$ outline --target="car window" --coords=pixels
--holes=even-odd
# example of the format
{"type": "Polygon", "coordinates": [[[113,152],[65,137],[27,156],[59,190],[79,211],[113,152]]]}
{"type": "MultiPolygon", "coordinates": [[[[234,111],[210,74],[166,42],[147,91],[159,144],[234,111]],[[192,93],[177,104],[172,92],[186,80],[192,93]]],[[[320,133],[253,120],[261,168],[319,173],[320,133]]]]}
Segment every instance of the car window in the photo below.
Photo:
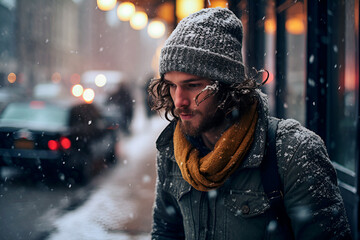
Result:
{"type": "Polygon", "coordinates": [[[34,127],[41,126],[48,128],[54,128],[65,127],[68,125],[68,121],[69,111],[65,108],[60,107],[55,105],[50,105],[38,103],[39,104],[29,103],[13,103],[8,105],[0,117],[0,125],[20,125],[24,127],[28,127],[30,126],[34,127]]]}

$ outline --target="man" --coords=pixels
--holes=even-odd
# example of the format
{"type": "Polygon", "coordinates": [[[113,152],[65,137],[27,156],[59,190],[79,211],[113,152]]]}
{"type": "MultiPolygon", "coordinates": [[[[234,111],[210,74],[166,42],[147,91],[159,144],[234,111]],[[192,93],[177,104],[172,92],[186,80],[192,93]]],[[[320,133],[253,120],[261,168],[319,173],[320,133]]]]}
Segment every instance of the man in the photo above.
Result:
{"type": "Polygon", "coordinates": [[[240,20],[228,9],[217,8],[201,10],[182,20],[165,43],[160,56],[160,78],[152,81],[149,91],[153,98],[153,110],[165,110],[166,119],[174,118],[157,139],[158,156],[157,161],[158,176],[153,217],[152,239],[252,239],[289,239],[289,235],[297,239],[349,239],[350,233],[342,199],[339,193],[336,175],[328,156],[323,142],[317,135],[303,127],[296,120],[280,120],[276,134],[276,149],[277,169],[280,175],[283,192],[283,201],[288,219],[287,226],[283,226],[272,217],[268,198],[264,191],[260,167],[265,158],[266,140],[269,119],[267,99],[258,89],[259,85],[252,79],[246,77],[241,53],[243,32],[240,20]]]}

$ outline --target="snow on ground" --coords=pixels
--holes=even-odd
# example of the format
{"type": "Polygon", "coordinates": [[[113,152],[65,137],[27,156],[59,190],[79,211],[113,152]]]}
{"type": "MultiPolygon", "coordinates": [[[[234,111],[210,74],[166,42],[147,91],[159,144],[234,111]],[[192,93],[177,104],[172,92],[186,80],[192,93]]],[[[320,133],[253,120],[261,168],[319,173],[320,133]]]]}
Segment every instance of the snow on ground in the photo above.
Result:
{"type": "Polygon", "coordinates": [[[154,196],[155,172],[155,141],[162,129],[166,126],[167,122],[159,117],[153,117],[150,120],[142,117],[135,119],[139,119],[133,123],[133,135],[121,139],[119,148],[122,155],[122,159],[103,181],[98,189],[94,190],[88,200],[81,206],[77,209],[66,214],[54,222],[56,231],[48,238],[51,240],[77,240],[81,239],[92,240],[132,239],[136,240],[149,239],[149,234],[151,226],[151,213],[154,196]]]}

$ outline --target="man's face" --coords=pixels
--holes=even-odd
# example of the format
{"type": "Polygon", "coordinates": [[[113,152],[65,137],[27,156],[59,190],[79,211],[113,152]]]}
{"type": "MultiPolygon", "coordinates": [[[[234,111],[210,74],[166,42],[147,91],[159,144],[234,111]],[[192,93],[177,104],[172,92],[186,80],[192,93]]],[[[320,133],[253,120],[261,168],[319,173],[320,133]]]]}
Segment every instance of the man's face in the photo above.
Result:
{"type": "MultiPolygon", "coordinates": [[[[180,119],[180,125],[183,132],[188,135],[193,136],[198,136],[202,133],[209,131],[217,125],[218,123],[223,121],[224,115],[217,111],[218,102],[215,95],[211,96],[197,106],[195,102],[196,96],[208,85],[213,84],[210,80],[186,73],[173,71],[174,72],[169,72],[164,75],[164,80],[170,85],[170,93],[175,106],[175,113],[180,119]]],[[[199,95],[198,102],[200,102],[204,97],[210,93],[208,90],[199,95]]]]}

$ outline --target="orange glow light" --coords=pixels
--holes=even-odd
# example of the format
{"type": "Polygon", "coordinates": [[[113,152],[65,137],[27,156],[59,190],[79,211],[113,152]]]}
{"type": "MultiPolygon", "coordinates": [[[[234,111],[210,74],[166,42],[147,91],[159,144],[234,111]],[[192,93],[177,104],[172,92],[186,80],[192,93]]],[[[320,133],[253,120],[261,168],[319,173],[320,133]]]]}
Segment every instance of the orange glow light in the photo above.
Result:
{"type": "Polygon", "coordinates": [[[286,26],[285,24],[286,29],[290,34],[299,35],[304,33],[305,32],[305,28],[304,23],[301,17],[293,17],[286,20],[286,26]]]}
{"type": "Polygon", "coordinates": [[[140,30],[144,28],[146,25],[148,21],[148,17],[146,13],[141,11],[138,11],[131,17],[130,22],[131,27],[136,30],[140,30]]]}
{"type": "Polygon", "coordinates": [[[16,74],[14,73],[10,73],[8,76],[8,82],[10,83],[14,83],[16,80],[16,74]]]}
{"type": "Polygon", "coordinates": [[[133,3],[129,2],[124,2],[120,4],[117,9],[117,14],[118,18],[122,21],[129,21],[134,14],[135,12],[135,5],[133,3]]]}
{"type": "Polygon", "coordinates": [[[196,12],[204,8],[204,1],[202,0],[177,0],[176,3],[176,15],[178,19],[179,20],[180,20],[192,13],[196,12]]]}
{"type": "Polygon", "coordinates": [[[208,7],[211,8],[217,8],[215,7],[227,8],[228,6],[228,1],[226,0],[212,0],[207,2],[209,3],[208,7]]]}
{"type": "Polygon", "coordinates": [[[269,34],[274,34],[276,31],[276,23],[274,19],[266,19],[264,23],[265,32],[269,34]]]}
{"type": "Polygon", "coordinates": [[[112,10],[115,6],[117,2],[117,0],[97,0],[97,5],[100,10],[104,11],[108,11],[112,10]]]}
{"type": "Polygon", "coordinates": [[[159,18],[163,19],[165,21],[169,24],[172,24],[174,21],[174,5],[168,2],[164,2],[166,3],[161,4],[157,10],[157,14],[159,18]]]}

